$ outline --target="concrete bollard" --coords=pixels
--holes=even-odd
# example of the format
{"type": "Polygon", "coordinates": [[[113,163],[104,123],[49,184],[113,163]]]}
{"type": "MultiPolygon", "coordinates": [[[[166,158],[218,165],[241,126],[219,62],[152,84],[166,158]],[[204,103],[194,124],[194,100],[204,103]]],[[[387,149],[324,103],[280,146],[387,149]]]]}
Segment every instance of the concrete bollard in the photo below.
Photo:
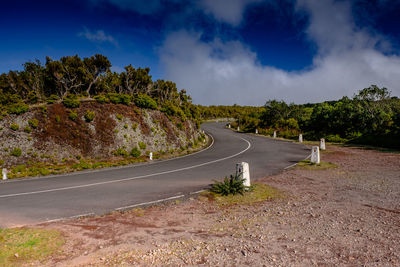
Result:
{"type": "Polygon", "coordinates": [[[317,146],[313,146],[312,149],[311,159],[311,163],[320,164],[320,154],[319,147],[317,146]]]}
{"type": "Polygon", "coordinates": [[[228,124],[228,128],[231,128],[231,126],[232,125],[228,124]]]}
{"type": "Polygon", "coordinates": [[[150,151],[149,156],[150,161],[153,160],[153,153],[151,152],[150,151]]]}
{"type": "Polygon", "coordinates": [[[299,142],[302,143],[303,142],[303,138],[302,134],[299,134],[299,142]]]}
{"type": "Polygon", "coordinates": [[[240,127],[237,127],[237,131],[240,131],[240,127]]]}
{"type": "Polygon", "coordinates": [[[8,179],[7,175],[8,171],[6,168],[3,168],[2,171],[2,180],[7,180],[8,179]]]}
{"type": "Polygon", "coordinates": [[[273,138],[276,138],[277,135],[275,130],[273,133],[273,138]]]}
{"type": "Polygon", "coordinates": [[[258,129],[255,129],[255,134],[258,134],[258,129]]]}
{"type": "Polygon", "coordinates": [[[320,148],[321,150],[325,150],[326,148],[325,143],[325,139],[323,138],[321,138],[320,143],[320,148]]]}
{"type": "Polygon", "coordinates": [[[245,162],[241,162],[236,164],[236,176],[238,176],[241,174],[242,174],[241,177],[243,179],[245,179],[243,183],[244,185],[249,187],[251,185],[250,183],[250,179],[249,164],[245,162]]]}

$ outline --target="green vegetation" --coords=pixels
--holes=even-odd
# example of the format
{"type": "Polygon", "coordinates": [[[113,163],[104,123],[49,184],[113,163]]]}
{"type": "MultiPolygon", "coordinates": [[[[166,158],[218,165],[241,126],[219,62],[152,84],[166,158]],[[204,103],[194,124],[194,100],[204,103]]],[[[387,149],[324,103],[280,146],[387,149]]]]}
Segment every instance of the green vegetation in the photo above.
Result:
{"type": "Polygon", "coordinates": [[[28,124],[31,125],[29,126],[35,129],[38,127],[39,121],[37,119],[33,118],[34,119],[28,120],[28,124]]]}
{"type": "Polygon", "coordinates": [[[278,133],[278,136],[286,138],[297,139],[299,133],[303,133],[304,140],[318,140],[323,137],[329,142],[340,142],[369,145],[393,148],[400,148],[400,99],[396,97],[390,97],[390,92],[385,88],[380,88],[375,85],[371,85],[370,87],[360,90],[352,99],[345,97],[337,101],[329,101],[321,103],[300,105],[290,104],[289,105],[282,101],[271,100],[267,102],[263,109],[258,112],[239,116],[236,121],[232,126],[240,125],[241,130],[247,132],[253,132],[257,128],[260,134],[270,135],[275,129],[278,133]]]}
{"type": "Polygon", "coordinates": [[[139,142],[138,144],[140,149],[142,150],[146,149],[147,146],[146,145],[144,142],[139,142]]]}
{"type": "Polygon", "coordinates": [[[139,157],[141,155],[141,151],[136,147],[132,148],[132,149],[130,153],[130,156],[135,157],[139,157]]]}
{"type": "Polygon", "coordinates": [[[87,110],[85,114],[84,115],[85,120],[86,122],[90,122],[93,121],[94,117],[95,119],[95,112],[93,111],[87,110]]]}
{"type": "Polygon", "coordinates": [[[14,229],[0,229],[0,265],[5,267],[8,266],[16,266],[29,263],[31,261],[43,261],[47,257],[57,252],[64,243],[64,241],[59,232],[54,230],[19,228],[14,229]]]}
{"type": "Polygon", "coordinates": [[[69,117],[72,121],[76,121],[78,117],[78,114],[76,112],[72,111],[70,111],[68,117],[69,115],[69,117]]]}
{"type": "Polygon", "coordinates": [[[76,108],[80,106],[80,102],[76,95],[68,95],[68,97],[66,97],[63,101],[64,106],[68,108],[76,108]]]}
{"type": "Polygon", "coordinates": [[[27,125],[24,129],[24,132],[29,133],[31,133],[32,129],[28,126],[27,125]]]}
{"type": "Polygon", "coordinates": [[[246,188],[243,184],[244,180],[241,175],[230,175],[230,177],[231,178],[225,177],[223,182],[221,182],[215,181],[210,190],[211,192],[225,196],[232,194],[233,195],[239,194],[243,195],[243,192],[244,194],[246,188]]]}
{"type": "Polygon", "coordinates": [[[118,120],[122,120],[123,119],[123,115],[119,114],[117,114],[116,117],[118,120]]]}
{"type": "Polygon", "coordinates": [[[8,109],[8,112],[11,114],[15,114],[19,115],[24,113],[28,111],[29,110],[29,106],[23,103],[14,103],[16,104],[11,104],[8,109]]]}
{"type": "Polygon", "coordinates": [[[255,203],[271,199],[280,198],[284,197],[283,193],[276,189],[267,185],[263,184],[253,184],[250,189],[242,194],[230,195],[223,196],[219,194],[212,192],[205,192],[200,194],[201,198],[205,197],[210,200],[216,201],[217,204],[221,206],[242,205],[251,205],[255,203]]]}
{"type": "Polygon", "coordinates": [[[144,108],[153,109],[157,109],[157,104],[150,96],[143,94],[138,94],[134,99],[135,104],[137,107],[144,108]]]}
{"type": "Polygon", "coordinates": [[[13,122],[10,126],[10,128],[14,131],[15,131],[19,130],[20,126],[18,124],[14,123],[13,122]]]}
{"type": "Polygon", "coordinates": [[[128,156],[128,152],[123,148],[118,148],[118,149],[114,151],[114,155],[117,156],[121,156],[125,157],[128,156]]]}
{"type": "Polygon", "coordinates": [[[22,151],[21,148],[14,148],[10,153],[10,155],[16,157],[20,157],[22,155],[22,151]]]}

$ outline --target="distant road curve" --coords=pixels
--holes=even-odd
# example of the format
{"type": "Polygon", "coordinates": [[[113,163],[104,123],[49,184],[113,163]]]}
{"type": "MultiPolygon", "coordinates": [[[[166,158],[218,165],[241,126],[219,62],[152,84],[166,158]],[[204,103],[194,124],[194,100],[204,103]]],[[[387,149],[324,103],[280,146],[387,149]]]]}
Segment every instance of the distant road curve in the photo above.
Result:
{"type": "Polygon", "coordinates": [[[0,227],[9,227],[63,219],[67,218],[106,213],[115,210],[120,210],[148,204],[152,204],[181,197],[195,193],[207,187],[213,180],[222,178],[231,174],[235,171],[235,163],[244,161],[249,163],[251,178],[254,179],[282,171],[286,167],[291,165],[303,159],[309,155],[309,149],[300,144],[271,139],[259,136],[236,133],[224,127],[224,123],[207,123],[202,125],[203,129],[213,137],[213,144],[207,149],[198,153],[175,159],[135,165],[121,168],[113,168],[49,177],[5,181],[0,182],[0,227]]]}

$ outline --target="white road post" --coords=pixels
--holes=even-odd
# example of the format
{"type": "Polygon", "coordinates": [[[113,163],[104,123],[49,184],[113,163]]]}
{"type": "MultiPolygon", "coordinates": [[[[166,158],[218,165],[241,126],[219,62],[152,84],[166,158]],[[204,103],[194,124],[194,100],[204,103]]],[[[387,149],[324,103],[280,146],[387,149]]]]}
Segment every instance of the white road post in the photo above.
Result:
{"type": "Polygon", "coordinates": [[[258,134],[258,129],[255,129],[255,134],[258,134]]]}
{"type": "Polygon", "coordinates": [[[238,131],[240,131],[240,127],[238,125],[237,130],[238,131]]]}
{"type": "Polygon", "coordinates": [[[150,151],[149,156],[150,161],[153,160],[153,153],[151,152],[150,151]]]}
{"type": "Polygon", "coordinates": [[[6,168],[3,168],[2,171],[2,180],[7,180],[8,179],[7,175],[8,171],[6,168]]]}
{"type": "Polygon", "coordinates": [[[323,138],[321,138],[320,143],[320,148],[321,150],[325,150],[326,148],[325,143],[325,139],[323,138]]]}
{"type": "Polygon", "coordinates": [[[302,134],[299,134],[299,142],[302,143],[303,142],[303,138],[302,134]]]}
{"type": "Polygon", "coordinates": [[[252,184],[250,184],[250,179],[249,164],[246,162],[236,163],[236,174],[238,177],[241,173],[242,174],[241,177],[243,179],[245,179],[243,183],[244,185],[248,187],[252,184]]]}
{"type": "Polygon", "coordinates": [[[231,128],[231,126],[232,125],[228,124],[228,128],[231,128]]]}
{"type": "Polygon", "coordinates": [[[277,135],[275,130],[273,133],[273,138],[276,138],[277,135]]]}
{"type": "Polygon", "coordinates": [[[312,149],[311,159],[311,163],[320,164],[320,154],[319,147],[317,146],[313,146],[312,149]]]}

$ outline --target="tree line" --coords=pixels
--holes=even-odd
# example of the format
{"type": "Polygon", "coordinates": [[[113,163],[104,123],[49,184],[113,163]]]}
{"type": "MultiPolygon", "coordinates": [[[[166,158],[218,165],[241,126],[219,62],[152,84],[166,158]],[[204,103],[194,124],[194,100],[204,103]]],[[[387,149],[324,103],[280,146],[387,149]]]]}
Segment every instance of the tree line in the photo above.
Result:
{"type": "Polygon", "coordinates": [[[301,132],[307,140],[317,140],[324,137],[327,141],[338,142],[347,142],[373,145],[378,146],[400,148],[400,99],[397,97],[391,97],[387,88],[380,88],[374,84],[369,87],[362,89],[352,98],[344,97],[336,101],[328,101],[321,103],[297,105],[292,103],[288,104],[283,101],[271,100],[267,101],[261,112],[255,113],[248,115],[242,116],[236,121],[234,126],[240,125],[241,129],[247,132],[254,132],[257,128],[261,133],[270,134],[276,130],[281,137],[296,139],[301,132]]]}

